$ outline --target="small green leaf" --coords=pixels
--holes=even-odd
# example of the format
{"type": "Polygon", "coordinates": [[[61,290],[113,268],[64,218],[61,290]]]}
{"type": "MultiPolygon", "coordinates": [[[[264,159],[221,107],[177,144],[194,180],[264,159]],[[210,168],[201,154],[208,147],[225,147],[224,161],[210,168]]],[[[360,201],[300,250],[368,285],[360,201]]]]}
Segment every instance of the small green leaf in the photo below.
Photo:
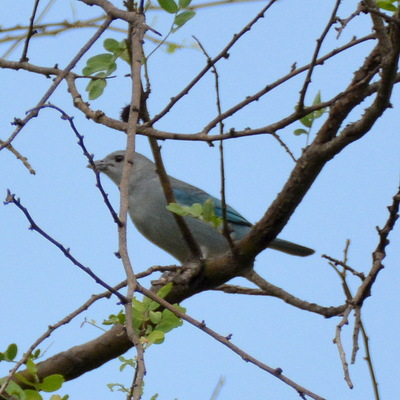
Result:
{"type": "Polygon", "coordinates": [[[204,202],[203,207],[203,216],[205,221],[210,221],[215,215],[215,208],[212,199],[208,199],[204,202]]]}
{"type": "Polygon", "coordinates": [[[102,324],[105,325],[124,324],[126,319],[124,312],[122,310],[116,315],[113,314],[109,315],[108,319],[103,321],[102,324]]]}
{"type": "Polygon", "coordinates": [[[153,324],[158,324],[160,321],[162,317],[162,313],[159,311],[151,311],[149,312],[150,320],[153,324]]]}
{"type": "Polygon", "coordinates": [[[175,50],[179,48],[179,45],[175,43],[169,43],[166,50],[167,53],[171,54],[175,52],[175,50]]]}
{"type": "Polygon", "coordinates": [[[137,310],[136,308],[133,308],[133,324],[135,328],[140,329],[143,323],[148,320],[148,318],[145,313],[145,312],[137,310]]]}
{"type": "Polygon", "coordinates": [[[162,287],[162,288],[157,291],[157,295],[162,298],[165,298],[170,292],[172,290],[173,284],[170,282],[162,287]]]}
{"type": "Polygon", "coordinates": [[[110,38],[106,38],[103,43],[103,47],[108,51],[112,53],[116,53],[120,51],[120,44],[117,40],[110,38]]]}
{"type": "Polygon", "coordinates": [[[36,349],[31,355],[33,359],[35,359],[39,358],[41,351],[40,349],[36,349]]]}
{"type": "Polygon", "coordinates": [[[203,208],[201,204],[199,203],[195,203],[190,206],[190,215],[195,218],[199,218],[202,214],[203,212],[203,208]]]}
{"type": "MultiPolygon", "coordinates": [[[[13,396],[19,399],[23,399],[24,397],[24,391],[18,384],[11,380],[8,384],[6,388],[6,393],[7,393],[11,396],[13,396]]],[[[0,386],[4,384],[5,378],[1,378],[0,381],[0,386]]]]}
{"type": "Polygon", "coordinates": [[[300,135],[305,134],[307,135],[308,133],[305,129],[299,128],[300,129],[296,129],[294,132],[295,135],[300,136],[300,135]]]}
{"type": "Polygon", "coordinates": [[[176,4],[174,0],[157,0],[162,9],[163,9],[169,13],[175,14],[179,9],[178,5],[176,4]]]}
{"type": "Polygon", "coordinates": [[[179,0],[179,6],[182,10],[182,8],[186,8],[190,5],[191,1],[192,0],[179,0]]]}
{"type": "Polygon", "coordinates": [[[177,203],[170,203],[166,206],[167,210],[182,216],[186,216],[191,215],[190,209],[191,208],[187,206],[183,206],[177,203]]]}
{"type": "Polygon", "coordinates": [[[24,400],[43,400],[42,396],[36,391],[35,390],[28,389],[24,390],[24,392],[25,395],[24,400]]]}
{"type": "Polygon", "coordinates": [[[174,23],[177,27],[181,27],[187,22],[194,17],[196,13],[195,12],[191,10],[187,10],[180,13],[175,16],[174,23]]]}
{"type": "Polygon", "coordinates": [[[93,100],[99,97],[103,94],[104,90],[107,85],[107,83],[105,79],[92,79],[87,86],[86,89],[88,91],[90,100],[93,100]]]}
{"type": "Polygon", "coordinates": [[[166,309],[164,309],[162,313],[162,318],[159,324],[156,325],[155,329],[163,332],[166,333],[177,327],[182,325],[183,324],[182,320],[173,313],[170,311],[166,309]]]}
{"type": "Polygon", "coordinates": [[[61,388],[61,387],[65,380],[64,379],[62,375],[58,374],[54,374],[46,377],[43,380],[38,386],[39,389],[44,391],[47,392],[53,392],[61,388]]]}
{"type": "Polygon", "coordinates": [[[165,340],[165,336],[163,332],[158,330],[155,330],[151,332],[146,338],[148,342],[156,344],[160,344],[165,340]]]}
{"type": "Polygon", "coordinates": [[[115,55],[108,53],[102,53],[88,59],[86,66],[82,71],[83,75],[89,76],[96,72],[103,71],[107,71],[108,75],[115,71],[116,67],[115,59],[115,55]]]}
{"type": "Polygon", "coordinates": [[[143,303],[134,297],[132,300],[132,304],[134,309],[141,312],[145,312],[147,308],[143,303]]]}
{"type": "Polygon", "coordinates": [[[10,344],[4,354],[4,359],[7,361],[13,361],[17,354],[18,350],[17,346],[15,343],[11,343],[13,344],[10,344]]]}
{"type": "Polygon", "coordinates": [[[320,91],[318,91],[314,99],[313,104],[313,105],[317,105],[321,103],[321,96],[320,91]]]}
{"type": "Polygon", "coordinates": [[[314,121],[314,119],[312,113],[309,114],[301,118],[300,121],[303,125],[309,128],[311,127],[314,121]]]}
{"type": "Polygon", "coordinates": [[[26,363],[26,366],[28,370],[32,375],[36,375],[37,373],[37,367],[33,360],[30,358],[29,357],[26,363]]]}
{"type": "Polygon", "coordinates": [[[395,12],[397,11],[397,7],[393,5],[391,1],[377,1],[377,4],[379,8],[383,9],[388,11],[395,12]]]}
{"type": "Polygon", "coordinates": [[[155,301],[150,301],[148,304],[147,310],[149,311],[153,311],[159,308],[160,307],[159,303],[158,303],[155,301]]]}

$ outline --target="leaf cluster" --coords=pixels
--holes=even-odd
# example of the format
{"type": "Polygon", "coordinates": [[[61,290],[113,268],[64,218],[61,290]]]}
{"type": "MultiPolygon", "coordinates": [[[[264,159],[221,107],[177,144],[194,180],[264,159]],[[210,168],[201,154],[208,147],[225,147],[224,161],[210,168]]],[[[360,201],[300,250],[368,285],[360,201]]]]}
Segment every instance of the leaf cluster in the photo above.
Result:
{"type": "MultiPolygon", "coordinates": [[[[52,392],[59,390],[64,382],[65,381],[62,375],[58,374],[49,375],[41,381],[38,376],[38,368],[35,361],[40,355],[40,349],[37,349],[30,355],[25,363],[27,370],[33,377],[33,381],[27,379],[22,375],[16,372],[15,376],[20,382],[29,387],[29,389],[22,389],[20,385],[14,381],[10,381],[7,385],[6,389],[6,393],[15,399],[24,400],[44,400],[39,391],[52,392]]],[[[13,362],[18,353],[18,348],[16,344],[12,343],[8,347],[5,352],[0,352],[0,361],[13,362]]],[[[70,397],[67,395],[62,397],[58,395],[52,395],[50,400],[66,400],[70,397]]],[[[0,386],[5,382],[5,377],[0,380],[0,386]]]]}
{"type": "MultiPolygon", "coordinates": [[[[295,130],[294,134],[298,136],[304,134],[309,135],[312,127],[316,119],[320,118],[326,111],[328,109],[324,108],[323,108],[316,110],[306,115],[299,120],[303,126],[304,126],[309,129],[300,128],[295,130]]],[[[316,95],[312,104],[314,106],[319,104],[322,102],[321,97],[320,91],[318,91],[317,95],[316,95]]]]}
{"type": "Polygon", "coordinates": [[[89,93],[89,99],[93,100],[101,96],[107,84],[107,79],[117,68],[117,59],[119,58],[130,64],[130,59],[128,50],[126,40],[119,42],[116,39],[108,38],[103,41],[103,46],[107,53],[98,54],[88,59],[86,65],[83,69],[82,72],[84,76],[92,77],[85,90],[89,93]]]}
{"type": "Polygon", "coordinates": [[[215,208],[212,199],[207,199],[203,204],[195,203],[190,206],[184,206],[180,204],[176,203],[170,203],[165,207],[170,211],[181,216],[189,216],[194,218],[205,222],[217,229],[221,227],[223,220],[222,218],[217,216],[215,212],[215,208]]]}
{"type": "Polygon", "coordinates": [[[160,7],[167,12],[175,15],[173,24],[174,28],[171,30],[174,32],[184,25],[188,21],[195,16],[196,12],[192,10],[188,10],[182,11],[182,10],[190,6],[191,0],[179,0],[177,4],[174,0],[158,0],[160,7]]]}
{"type": "MultiPolygon", "coordinates": [[[[165,339],[165,334],[173,329],[182,325],[183,324],[182,320],[169,310],[165,309],[161,311],[159,310],[160,306],[157,302],[152,300],[145,296],[141,301],[135,298],[132,299],[133,317],[133,326],[140,339],[141,343],[147,348],[152,344],[161,344],[165,339]]],[[[103,321],[104,325],[126,324],[126,314],[121,310],[117,315],[111,314],[107,320],[103,321]]],[[[163,299],[172,289],[172,283],[169,283],[160,289],[156,294],[163,299]]],[[[186,310],[175,303],[174,307],[183,312],[186,310]]],[[[125,363],[123,368],[129,364],[124,361],[125,363]]]]}

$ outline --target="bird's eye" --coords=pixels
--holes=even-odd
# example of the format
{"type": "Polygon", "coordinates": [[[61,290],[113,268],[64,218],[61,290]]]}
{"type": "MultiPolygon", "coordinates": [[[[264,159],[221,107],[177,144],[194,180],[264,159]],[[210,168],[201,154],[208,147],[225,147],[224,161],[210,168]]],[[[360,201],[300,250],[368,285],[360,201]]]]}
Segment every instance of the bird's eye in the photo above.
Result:
{"type": "Polygon", "coordinates": [[[120,162],[124,160],[124,156],[122,155],[119,155],[115,156],[115,161],[119,163],[120,162]]]}

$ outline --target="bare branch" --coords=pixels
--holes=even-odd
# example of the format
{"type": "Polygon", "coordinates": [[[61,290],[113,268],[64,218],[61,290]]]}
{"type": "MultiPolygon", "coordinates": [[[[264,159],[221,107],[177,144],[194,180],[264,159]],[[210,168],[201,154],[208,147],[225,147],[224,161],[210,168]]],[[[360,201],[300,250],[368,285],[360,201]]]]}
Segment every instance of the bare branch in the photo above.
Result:
{"type": "MultiPolygon", "coordinates": [[[[0,145],[0,151],[4,148],[8,146],[15,138],[25,125],[25,124],[38,115],[38,109],[45,104],[58,86],[62,81],[69,73],[73,69],[77,63],[82,57],[92,46],[107,28],[112,21],[112,18],[107,18],[101,26],[93,36],[78,53],[71,61],[64,70],[58,72],[56,78],[50,87],[36,105],[34,109],[35,111],[30,112],[26,117],[18,122],[17,127],[10,137],[0,145]]],[[[16,63],[20,65],[26,63],[16,63]]]]}
{"type": "Polygon", "coordinates": [[[272,375],[294,389],[300,394],[306,395],[316,400],[324,400],[323,398],[296,383],[284,375],[281,368],[273,368],[263,363],[242,350],[230,341],[231,335],[227,337],[221,335],[206,326],[205,322],[200,322],[177,309],[165,300],[161,298],[151,291],[139,285],[138,291],[153,300],[159,303],[162,307],[167,309],[174,313],[175,315],[191,324],[212,337],[219,342],[224,345],[237,354],[245,361],[253,364],[259,368],[272,375]]]}
{"type": "Polygon", "coordinates": [[[13,194],[8,190],[6,199],[4,204],[9,204],[11,203],[17,206],[17,208],[21,210],[30,224],[30,229],[37,232],[56,247],[75,265],[82,270],[91,277],[94,281],[102,286],[108,290],[113,294],[124,304],[128,301],[126,297],[122,295],[101,279],[89,268],[85,266],[81,263],[74,257],[72,255],[69,248],[66,248],[47,233],[43,229],[38,226],[31,216],[29,212],[21,203],[20,199],[16,198],[14,194],[13,194]]]}

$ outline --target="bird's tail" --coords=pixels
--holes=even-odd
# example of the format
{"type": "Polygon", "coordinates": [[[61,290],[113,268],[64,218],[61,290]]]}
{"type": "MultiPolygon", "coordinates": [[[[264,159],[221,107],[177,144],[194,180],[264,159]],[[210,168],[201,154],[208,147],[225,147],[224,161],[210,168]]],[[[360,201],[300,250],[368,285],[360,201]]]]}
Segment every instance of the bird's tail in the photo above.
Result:
{"type": "Polygon", "coordinates": [[[292,255],[304,257],[307,256],[314,254],[315,250],[296,244],[292,242],[277,238],[271,242],[269,246],[269,248],[283,252],[292,255]]]}

